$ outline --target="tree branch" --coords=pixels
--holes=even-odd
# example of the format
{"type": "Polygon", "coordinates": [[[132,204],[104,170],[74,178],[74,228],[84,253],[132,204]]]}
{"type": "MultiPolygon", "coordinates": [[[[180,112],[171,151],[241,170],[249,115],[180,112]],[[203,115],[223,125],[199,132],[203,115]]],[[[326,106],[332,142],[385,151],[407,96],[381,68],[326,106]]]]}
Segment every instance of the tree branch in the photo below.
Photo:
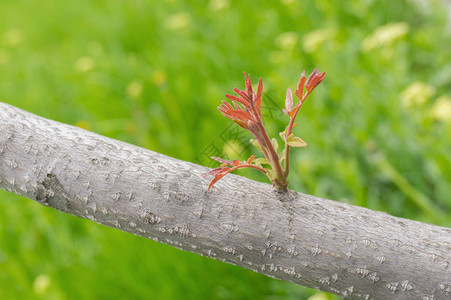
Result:
{"type": "Polygon", "coordinates": [[[39,117],[6,104],[0,103],[0,187],[61,211],[179,248],[243,267],[273,277],[355,299],[451,299],[451,229],[399,218],[364,208],[323,199],[291,191],[280,195],[271,186],[234,175],[229,175],[207,192],[208,178],[202,178],[209,168],[182,161],[135,146],[105,137],[74,127],[39,117]]]}

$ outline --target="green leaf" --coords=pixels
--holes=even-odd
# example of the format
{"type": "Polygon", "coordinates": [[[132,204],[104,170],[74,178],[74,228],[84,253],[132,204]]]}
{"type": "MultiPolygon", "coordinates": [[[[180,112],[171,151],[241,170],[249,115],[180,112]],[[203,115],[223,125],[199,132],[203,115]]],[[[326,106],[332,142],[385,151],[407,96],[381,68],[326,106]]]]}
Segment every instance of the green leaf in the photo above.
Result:
{"type": "Polygon", "coordinates": [[[271,142],[274,149],[277,151],[278,147],[278,143],[276,139],[274,138],[272,138],[271,142]]]}
{"type": "Polygon", "coordinates": [[[287,137],[287,141],[286,141],[289,146],[296,147],[307,147],[307,143],[305,141],[298,137],[294,136],[294,134],[291,134],[291,135],[287,137]]]}
{"type": "Polygon", "coordinates": [[[281,138],[285,143],[286,141],[286,134],[288,126],[287,126],[284,131],[280,132],[279,134],[281,138]]]}
{"type": "Polygon", "coordinates": [[[271,170],[268,170],[267,168],[267,172],[266,174],[268,178],[272,181],[275,179],[276,179],[277,175],[275,171],[271,170]]]}
{"type": "Polygon", "coordinates": [[[279,155],[279,162],[282,163],[282,162],[285,158],[285,148],[279,155]]]}
{"type": "Polygon", "coordinates": [[[263,164],[270,164],[268,160],[265,158],[258,158],[254,160],[254,163],[263,164]]]}
{"type": "Polygon", "coordinates": [[[263,152],[261,147],[259,143],[254,139],[250,139],[250,143],[253,145],[259,150],[263,152]]]}
{"type": "Polygon", "coordinates": [[[264,167],[260,164],[261,163],[256,162],[255,161],[252,165],[262,168],[264,167]]]}

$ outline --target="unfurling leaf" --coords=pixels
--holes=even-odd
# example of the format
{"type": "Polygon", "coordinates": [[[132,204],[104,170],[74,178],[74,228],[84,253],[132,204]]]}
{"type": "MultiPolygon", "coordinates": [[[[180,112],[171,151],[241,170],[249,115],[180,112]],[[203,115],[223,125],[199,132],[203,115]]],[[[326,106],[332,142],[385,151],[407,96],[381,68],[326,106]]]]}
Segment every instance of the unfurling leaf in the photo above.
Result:
{"type": "Polygon", "coordinates": [[[240,120],[232,120],[236,123],[241,127],[245,129],[248,129],[247,124],[244,122],[240,120]]]}
{"type": "Polygon", "coordinates": [[[271,141],[273,147],[276,152],[278,148],[278,143],[276,139],[274,138],[272,138],[271,141]]]}
{"type": "Polygon", "coordinates": [[[307,143],[305,141],[298,137],[294,136],[294,134],[291,134],[291,135],[287,137],[287,141],[286,141],[289,146],[296,147],[307,147],[307,143]]]}
{"type": "Polygon", "coordinates": [[[226,117],[232,120],[238,124],[240,126],[246,129],[248,129],[247,123],[252,117],[249,112],[242,110],[242,109],[238,104],[234,103],[235,108],[226,101],[222,101],[222,103],[218,108],[219,111],[226,117]]]}
{"type": "Polygon", "coordinates": [[[267,172],[266,173],[268,178],[272,181],[275,179],[276,179],[277,175],[276,172],[275,172],[272,170],[267,170],[267,172]]]}
{"type": "Polygon", "coordinates": [[[247,160],[247,164],[251,164],[254,160],[255,159],[255,155],[253,155],[247,160]]]}
{"type": "Polygon", "coordinates": [[[284,147],[283,151],[279,154],[279,162],[282,163],[282,162],[285,158],[285,154],[286,152],[284,147]]]}
{"type": "Polygon", "coordinates": [[[283,109],[283,112],[288,115],[289,115],[293,108],[293,99],[292,92],[290,88],[287,89],[285,104],[285,109],[283,109]]]}
{"type": "Polygon", "coordinates": [[[321,73],[319,73],[317,68],[315,68],[313,72],[310,75],[306,82],[305,87],[308,93],[310,93],[325,77],[325,72],[321,73]]]}
{"type": "Polygon", "coordinates": [[[305,76],[305,71],[303,71],[301,75],[301,77],[298,84],[297,90],[295,92],[296,95],[301,102],[303,102],[302,101],[304,90],[305,83],[307,79],[305,76]]]}
{"type": "Polygon", "coordinates": [[[257,123],[251,120],[250,119],[247,123],[248,129],[254,136],[255,137],[257,135],[261,135],[260,130],[260,129],[257,123]]]}
{"type": "Polygon", "coordinates": [[[250,74],[248,74],[247,80],[246,78],[246,74],[247,73],[243,72],[245,81],[246,93],[247,95],[251,97],[251,103],[252,101],[252,96],[253,98],[252,91],[253,93],[252,87],[250,74]]]}
{"type": "Polygon", "coordinates": [[[214,169],[207,173],[206,176],[209,175],[213,175],[215,176],[210,183],[208,189],[209,189],[218,181],[227,174],[234,170],[228,167],[220,167],[215,169],[214,169]]]}
{"type": "Polygon", "coordinates": [[[223,177],[229,173],[230,171],[231,173],[231,169],[227,167],[228,170],[223,173],[216,174],[214,178],[212,180],[209,185],[208,190],[218,181],[223,177]]]}
{"type": "Polygon", "coordinates": [[[257,92],[255,98],[255,104],[256,110],[258,115],[261,115],[261,109],[262,93],[263,91],[262,78],[260,77],[257,89],[257,92]]]}
{"type": "Polygon", "coordinates": [[[254,160],[255,163],[260,164],[268,164],[268,165],[270,164],[268,160],[265,158],[258,158],[254,160]]]}
{"type": "MultiPolygon", "coordinates": [[[[228,106],[224,104],[220,106],[219,105],[218,109],[224,116],[232,120],[239,119],[245,122],[246,122],[252,118],[249,112],[241,110],[242,109],[237,109],[233,107],[229,104],[228,106]]],[[[223,102],[228,104],[226,101],[223,102]]]]}
{"type": "Polygon", "coordinates": [[[220,172],[224,170],[224,166],[222,164],[220,167],[210,170],[209,172],[203,175],[203,177],[206,177],[210,175],[215,175],[220,172]]]}
{"type": "Polygon", "coordinates": [[[231,166],[233,165],[233,162],[229,160],[227,160],[217,157],[210,157],[213,159],[223,164],[231,166]]]}
{"type": "Polygon", "coordinates": [[[284,131],[280,132],[279,134],[281,138],[285,143],[286,141],[286,135],[288,127],[289,126],[287,126],[284,131]]]}
{"type": "Polygon", "coordinates": [[[261,147],[259,143],[254,139],[250,139],[250,143],[253,145],[259,150],[263,152],[261,147]]]}
{"type": "Polygon", "coordinates": [[[245,107],[248,108],[249,106],[249,104],[244,98],[235,96],[233,95],[226,94],[225,96],[229,99],[233,101],[237,102],[241,104],[245,107]]]}

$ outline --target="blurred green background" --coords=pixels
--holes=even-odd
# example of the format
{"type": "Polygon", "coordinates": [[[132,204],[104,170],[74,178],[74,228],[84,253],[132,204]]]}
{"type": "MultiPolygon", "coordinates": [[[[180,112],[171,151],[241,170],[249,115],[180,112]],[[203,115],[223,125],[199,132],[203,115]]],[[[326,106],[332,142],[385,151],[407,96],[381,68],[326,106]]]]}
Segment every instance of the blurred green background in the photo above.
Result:
{"type": "MultiPolygon", "coordinates": [[[[77,126],[181,159],[209,166],[217,165],[207,157],[219,153],[226,158],[246,159],[255,152],[246,143],[250,136],[220,114],[216,108],[225,93],[232,93],[232,87],[244,88],[242,71],[250,72],[255,83],[263,75],[264,93],[263,113],[268,130],[276,138],[289,119],[281,113],[286,87],[295,88],[302,70],[312,71],[315,67],[327,72],[325,80],[303,106],[295,132],[309,143],[309,148],[292,150],[291,188],[301,192],[388,212],[393,215],[451,227],[451,36],[446,7],[435,1],[325,1],[302,1],[288,0],[260,2],[223,0],[97,1],[16,0],[0,2],[0,100],[41,116],[77,126]]],[[[0,191],[0,299],[308,299],[339,299],[334,296],[273,279],[233,266],[222,263],[60,213],[8,192],[0,191]]],[[[238,174],[265,181],[257,172],[244,171],[238,174]]]]}

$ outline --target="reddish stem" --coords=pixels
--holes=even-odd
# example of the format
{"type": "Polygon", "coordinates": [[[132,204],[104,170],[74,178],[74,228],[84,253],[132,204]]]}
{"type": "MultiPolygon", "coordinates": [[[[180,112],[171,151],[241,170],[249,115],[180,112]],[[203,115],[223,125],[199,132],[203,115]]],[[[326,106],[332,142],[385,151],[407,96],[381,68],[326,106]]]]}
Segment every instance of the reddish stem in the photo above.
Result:
{"type": "Polygon", "coordinates": [[[244,165],[235,166],[230,170],[232,171],[237,169],[249,167],[247,168],[253,168],[258,170],[266,174],[267,173],[266,170],[260,167],[254,165],[246,164],[244,165]]]}
{"type": "Polygon", "coordinates": [[[258,127],[254,135],[257,141],[262,149],[262,151],[266,158],[269,162],[272,168],[277,174],[277,179],[273,183],[280,186],[285,189],[288,185],[285,179],[284,173],[281,165],[279,159],[278,155],[272,144],[266,131],[263,125],[261,117],[258,113],[256,109],[253,100],[252,103],[251,108],[256,120],[255,120],[258,127]]]}
{"type": "MultiPolygon", "coordinates": [[[[286,135],[285,138],[287,139],[289,135],[291,135],[294,124],[295,119],[302,105],[310,93],[308,91],[302,98],[302,99],[296,106],[293,111],[292,116],[292,118],[290,115],[290,121],[286,131],[286,135]]],[[[289,160],[290,146],[286,143],[285,143],[284,174],[284,178],[286,182],[288,177],[289,171],[289,160]]]]}
{"type": "Polygon", "coordinates": [[[259,127],[262,134],[267,148],[268,148],[270,156],[271,157],[267,158],[273,170],[276,172],[277,176],[277,180],[276,184],[281,185],[281,187],[285,189],[287,185],[282,167],[279,160],[279,157],[271,142],[267,133],[263,126],[263,125],[260,120],[260,122],[259,127]]]}

